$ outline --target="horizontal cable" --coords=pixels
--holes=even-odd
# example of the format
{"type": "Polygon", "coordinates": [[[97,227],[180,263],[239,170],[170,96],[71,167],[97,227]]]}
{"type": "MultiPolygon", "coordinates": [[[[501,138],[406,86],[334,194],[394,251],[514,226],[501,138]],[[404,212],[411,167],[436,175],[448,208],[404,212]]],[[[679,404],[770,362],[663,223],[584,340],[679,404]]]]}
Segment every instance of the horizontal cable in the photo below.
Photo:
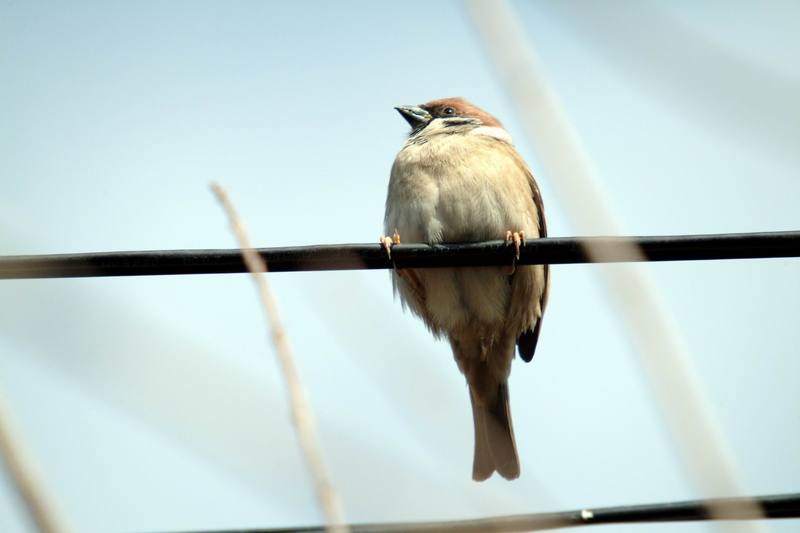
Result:
{"type": "MultiPolygon", "coordinates": [[[[647,261],[672,261],[785,257],[800,257],[800,231],[785,232],[633,237],[579,237],[531,239],[522,247],[518,264],[569,264],[590,262],[583,246],[592,242],[593,250],[602,252],[602,262],[629,261],[624,242],[633,242],[640,246],[647,261]]],[[[0,279],[85,277],[241,273],[246,271],[239,249],[212,249],[81,253],[71,254],[0,256],[0,279]]],[[[429,245],[423,244],[400,244],[392,248],[392,262],[379,244],[322,245],[257,249],[273,272],[402,268],[508,265],[513,261],[513,248],[504,240],[486,242],[429,245]]]]}
{"type": "MultiPolygon", "coordinates": [[[[350,526],[352,533],[425,533],[512,532],[546,530],[587,525],[697,521],[710,520],[748,520],[762,518],[776,519],[781,518],[800,518],[800,493],[771,496],[701,500],[656,504],[598,508],[470,520],[439,522],[375,524],[358,524],[350,526]],[[708,512],[709,507],[714,509],[713,519],[708,512]],[[753,513],[754,508],[761,513],[753,513]]],[[[307,527],[245,530],[237,529],[236,533],[323,533],[324,528],[317,526],[307,527]]],[[[214,533],[235,533],[218,531],[214,533]]]]}

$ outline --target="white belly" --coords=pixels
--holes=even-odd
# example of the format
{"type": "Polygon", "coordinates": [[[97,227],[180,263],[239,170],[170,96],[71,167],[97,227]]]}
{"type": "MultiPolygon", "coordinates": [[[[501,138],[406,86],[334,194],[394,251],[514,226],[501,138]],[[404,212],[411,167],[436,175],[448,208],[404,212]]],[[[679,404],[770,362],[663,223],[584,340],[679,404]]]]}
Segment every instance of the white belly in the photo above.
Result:
{"type": "MultiPolygon", "coordinates": [[[[488,158],[485,149],[488,145],[481,139],[472,146],[465,147],[463,142],[451,136],[442,137],[419,146],[407,145],[399,154],[392,171],[385,222],[385,231],[388,236],[397,231],[403,243],[424,242],[432,244],[443,242],[468,242],[503,239],[507,230],[524,230],[529,237],[538,237],[538,221],[532,217],[532,197],[527,175],[519,170],[510,158],[488,158]]],[[[404,302],[423,318],[434,332],[447,332],[468,325],[492,327],[502,323],[507,316],[511,286],[508,275],[499,267],[471,267],[455,269],[420,269],[414,270],[424,290],[425,298],[423,307],[415,301],[405,280],[395,277],[395,286],[404,302]]]]}

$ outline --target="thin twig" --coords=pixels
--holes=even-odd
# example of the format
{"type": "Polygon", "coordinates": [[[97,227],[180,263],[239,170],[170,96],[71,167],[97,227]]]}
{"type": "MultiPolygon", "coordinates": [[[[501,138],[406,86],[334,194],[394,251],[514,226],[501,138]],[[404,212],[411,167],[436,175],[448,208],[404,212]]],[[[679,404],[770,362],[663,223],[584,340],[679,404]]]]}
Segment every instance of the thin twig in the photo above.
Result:
{"type": "MultiPolygon", "coordinates": [[[[704,495],[737,495],[742,493],[732,456],[690,364],[687,351],[649,276],[631,263],[598,270],[611,298],[615,302],[640,357],[640,361],[682,458],[688,476],[704,495]]],[[[534,145],[544,168],[560,195],[560,199],[579,231],[595,231],[613,235],[622,234],[605,193],[595,178],[593,165],[557,96],[548,83],[534,50],[508,2],[484,2],[480,0],[467,0],[468,11],[479,32],[486,50],[517,109],[524,130],[534,145]]],[[[616,251],[632,262],[644,260],[644,254],[634,241],[616,251]]],[[[586,243],[586,252],[592,260],[603,262],[608,250],[586,243]]],[[[758,507],[744,499],[739,503],[757,515],[758,507]]],[[[759,526],[747,525],[752,530],[759,526]]]]}
{"type": "Polygon", "coordinates": [[[47,492],[32,459],[23,445],[5,397],[0,390],[0,452],[6,464],[11,480],[20,496],[31,519],[40,533],[63,533],[68,531],[65,520],[58,511],[54,502],[47,492]]]}
{"type": "Polygon", "coordinates": [[[226,212],[232,229],[239,243],[244,261],[258,289],[260,300],[265,312],[267,323],[286,382],[296,434],[306,463],[315,485],[317,497],[326,518],[326,530],[331,533],[346,533],[350,530],[345,523],[339,499],[331,483],[323,461],[312,413],[308,403],[285,331],[280,321],[277,305],[268,285],[266,276],[267,264],[253,248],[237,213],[225,190],[216,183],[212,183],[211,188],[226,212]]]}

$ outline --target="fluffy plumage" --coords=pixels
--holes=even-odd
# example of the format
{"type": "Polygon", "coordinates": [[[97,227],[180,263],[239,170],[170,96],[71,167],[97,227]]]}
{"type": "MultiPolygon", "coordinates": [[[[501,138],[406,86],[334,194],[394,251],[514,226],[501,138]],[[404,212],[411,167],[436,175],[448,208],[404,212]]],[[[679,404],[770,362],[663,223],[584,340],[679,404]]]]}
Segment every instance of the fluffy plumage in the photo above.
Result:
{"type": "MultiPolygon", "coordinates": [[[[461,98],[447,98],[422,105],[396,108],[412,126],[412,132],[398,154],[392,168],[386,203],[385,234],[398,233],[404,242],[470,242],[505,238],[507,231],[524,231],[526,238],[545,237],[546,230],[541,197],[533,176],[513,145],[510,137],[497,119],[461,98]]],[[[506,267],[482,267],[404,270],[392,272],[393,285],[404,305],[421,318],[434,335],[448,337],[456,361],[469,386],[475,431],[474,480],[485,480],[496,470],[507,479],[518,478],[520,470],[510,415],[507,381],[516,344],[523,359],[529,362],[535,350],[547,297],[549,274],[547,265],[517,266],[511,275],[506,267]]]]}

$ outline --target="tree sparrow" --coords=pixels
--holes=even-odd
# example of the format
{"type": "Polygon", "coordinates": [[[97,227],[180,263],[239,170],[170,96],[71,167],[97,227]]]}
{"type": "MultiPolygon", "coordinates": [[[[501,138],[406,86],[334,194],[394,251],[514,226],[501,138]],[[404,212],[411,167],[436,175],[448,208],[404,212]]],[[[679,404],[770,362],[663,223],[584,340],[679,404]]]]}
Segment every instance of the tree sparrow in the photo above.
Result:
{"type": "MultiPolygon", "coordinates": [[[[498,119],[461,98],[446,98],[418,106],[402,106],[396,108],[413,129],[394,161],[388,189],[385,217],[385,236],[380,240],[390,254],[391,245],[404,241],[430,243],[483,241],[504,238],[516,247],[517,254],[526,237],[546,237],[546,229],[541,196],[534,178],[498,119]]],[[[396,269],[392,272],[393,285],[404,306],[420,317],[435,336],[448,338],[456,361],[469,386],[475,437],[473,480],[484,481],[495,471],[507,479],[518,478],[520,469],[509,408],[508,379],[516,345],[524,362],[533,358],[547,299],[549,278],[548,265],[533,266],[396,269]]]]}

